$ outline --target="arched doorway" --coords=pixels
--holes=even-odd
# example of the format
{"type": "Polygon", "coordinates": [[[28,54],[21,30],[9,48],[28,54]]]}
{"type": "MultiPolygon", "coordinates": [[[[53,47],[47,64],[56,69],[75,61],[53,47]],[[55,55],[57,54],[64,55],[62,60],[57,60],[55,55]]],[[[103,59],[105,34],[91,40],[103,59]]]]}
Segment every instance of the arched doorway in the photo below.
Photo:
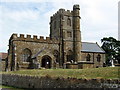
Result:
{"type": "Polygon", "coordinates": [[[47,55],[46,55],[42,57],[42,61],[41,65],[42,63],[41,67],[47,68],[47,69],[51,68],[51,57],[47,55]]]}

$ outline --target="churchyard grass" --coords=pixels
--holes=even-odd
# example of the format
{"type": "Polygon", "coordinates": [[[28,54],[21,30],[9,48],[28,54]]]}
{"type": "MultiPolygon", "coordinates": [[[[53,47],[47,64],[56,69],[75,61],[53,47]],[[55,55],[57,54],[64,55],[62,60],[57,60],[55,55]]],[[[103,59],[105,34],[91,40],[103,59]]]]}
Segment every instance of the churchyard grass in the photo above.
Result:
{"type": "Polygon", "coordinates": [[[97,68],[81,69],[31,69],[15,71],[6,72],[2,72],[2,73],[7,74],[12,74],[25,75],[40,76],[45,76],[54,77],[52,78],[56,77],[60,77],[67,78],[69,77],[81,79],[83,78],[84,79],[94,79],[92,78],[101,79],[119,79],[119,74],[118,69],[119,71],[120,67],[100,67],[102,68],[97,68]]]}
{"type": "Polygon", "coordinates": [[[25,89],[21,89],[9,86],[1,85],[0,84],[0,89],[1,89],[5,90],[3,89],[8,90],[23,90],[25,89]]]}

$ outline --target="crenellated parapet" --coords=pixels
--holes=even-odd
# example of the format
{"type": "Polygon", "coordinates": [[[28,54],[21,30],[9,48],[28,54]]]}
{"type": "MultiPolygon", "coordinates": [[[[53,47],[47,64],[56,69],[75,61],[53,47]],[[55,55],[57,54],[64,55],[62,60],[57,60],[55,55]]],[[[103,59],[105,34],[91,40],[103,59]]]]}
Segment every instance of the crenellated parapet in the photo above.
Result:
{"type": "Polygon", "coordinates": [[[57,18],[60,14],[63,14],[65,16],[72,16],[73,11],[62,9],[60,9],[56,12],[58,13],[53,14],[53,16],[51,16],[51,20],[53,20],[57,18]]]}
{"type": "Polygon", "coordinates": [[[10,41],[14,40],[15,41],[24,41],[28,42],[26,41],[31,42],[36,42],[40,43],[38,42],[43,43],[59,43],[59,41],[57,39],[48,37],[44,38],[43,36],[39,36],[39,38],[37,35],[33,35],[33,38],[32,36],[27,34],[25,38],[25,35],[23,34],[19,34],[21,35],[16,34],[12,34],[11,39],[10,37],[10,41]]]}

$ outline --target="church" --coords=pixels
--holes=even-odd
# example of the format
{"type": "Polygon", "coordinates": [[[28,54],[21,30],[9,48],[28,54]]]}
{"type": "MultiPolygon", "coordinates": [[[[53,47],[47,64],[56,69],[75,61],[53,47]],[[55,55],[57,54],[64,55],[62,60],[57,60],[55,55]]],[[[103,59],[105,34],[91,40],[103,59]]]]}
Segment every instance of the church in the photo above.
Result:
{"type": "Polygon", "coordinates": [[[96,43],[86,42],[82,42],[81,39],[80,20],[81,19],[80,12],[80,8],[77,4],[73,6],[73,10],[69,11],[71,10],[60,9],[54,14],[50,18],[50,33],[49,37],[44,38],[43,36],[39,36],[39,37],[35,35],[31,36],[32,35],[26,35],[22,34],[18,35],[14,33],[15,34],[12,34],[9,40],[8,58],[6,62],[6,70],[11,71],[25,69],[38,69],[42,68],[49,69],[53,68],[58,69],[56,68],[71,69],[75,69],[94,68],[103,67],[103,63],[105,62],[105,51],[96,43]]]}

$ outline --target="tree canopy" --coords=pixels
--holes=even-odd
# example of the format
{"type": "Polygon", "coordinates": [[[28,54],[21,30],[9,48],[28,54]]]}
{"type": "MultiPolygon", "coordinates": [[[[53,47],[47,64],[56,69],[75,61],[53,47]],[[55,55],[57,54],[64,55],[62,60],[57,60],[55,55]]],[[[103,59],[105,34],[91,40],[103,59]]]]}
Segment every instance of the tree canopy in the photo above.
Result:
{"type": "Polygon", "coordinates": [[[115,61],[113,62],[119,64],[120,64],[120,41],[119,41],[112,37],[107,37],[109,38],[105,37],[102,39],[101,38],[102,46],[101,45],[102,49],[106,52],[106,63],[107,65],[111,65],[111,60],[115,61]]]}

